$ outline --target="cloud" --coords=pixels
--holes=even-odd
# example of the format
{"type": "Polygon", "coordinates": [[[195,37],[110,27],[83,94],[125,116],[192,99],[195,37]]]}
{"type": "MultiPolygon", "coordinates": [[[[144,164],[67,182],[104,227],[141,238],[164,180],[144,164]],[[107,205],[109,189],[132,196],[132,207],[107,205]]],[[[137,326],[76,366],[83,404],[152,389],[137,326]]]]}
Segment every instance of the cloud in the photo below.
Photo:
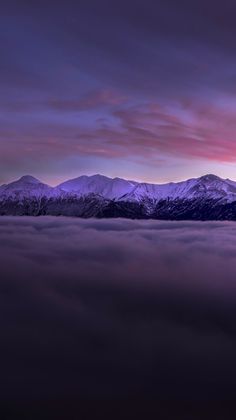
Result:
{"type": "Polygon", "coordinates": [[[1,277],[0,296],[1,359],[1,399],[28,401],[54,399],[78,398],[83,400],[125,398],[135,395],[142,399],[183,401],[187,398],[196,401],[234,398],[235,382],[236,321],[235,308],[235,268],[236,224],[224,222],[174,222],[111,220],[86,220],[59,218],[21,218],[1,217],[0,222],[1,247],[0,252],[1,277]]]}
{"type": "Polygon", "coordinates": [[[169,95],[174,91],[180,93],[184,90],[193,90],[211,87],[230,92],[234,86],[233,75],[227,70],[231,62],[231,68],[235,66],[234,49],[235,29],[233,17],[235,12],[235,4],[230,0],[219,6],[214,4],[211,0],[200,0],[195,8],[185,0],[181,0],[178,5],[172,0],[156,2],[148,0],[144,9],[141,1],[119,1],[119,8],[104,0],[97,5],[92,1],[69,2],[69,6],[50,0],[47,4],[43,2],[35,9],[29,1],[22,1],[20,7],[18,1],[3,2],[2,15],[4,35],[1,48],[5,65],[1,69],[1,77],[2,83],[21,85],[31,87],[51,87],[56,85],[58,91],[67,85],[77,87],[74,82],[79,80],[82,71],[101,81],[105,81],[112,85],[120,86],[136,91],[155,94],[169,95]],[[5,31],[6,23],[12,27],[12,31],[5,31]],[[27,42],[20,48],[22,39],[27,42]]]}
{"type": "Polygon", "coordinates": [[[38,112],[46,109],[55,111],[60,112],[78,112],[92,110],[97,108],[111,106],[109,107],[120,105],[124,103],[127,99],[125,96],[113,90],[109,89],[103,89],[101,90],[95,90],[87,93],[76,99],[72,98],[66,99],[61,99],[56,98],[43,101],[32,101],[26,100],[22,101],[6,102],[0,104],[0,106],[3,112],[16,113],[34,112],[38,112]]]}
{"type": "Polygon", "coordinates": [[[48,162],[69,157],[105,158],[118,160],[123,159],[134,162],[141,162],[145,165],[156,165],[159,159],[194,159],[197,163],[198,159],[210,162],[224,162],[231,163],[235,162],[235,153],[236,149],[235,134],[236,127],[234,110],[230,105],[224,109],[218,104],[213,105],[209,102],[197,103],[187,98],[176,102],[174,108],[161,105],[156,102],[150,102],[133,105],[124,102],[124,98],[121,94],[108,91],[101,91],[87,96],[79,101],[48,102],[48,107],[55,112],[55,116],[50,120],[42,124],[36,113],[34,123],[29,123],[28,118],[22,117],[15,127],[3,121],[0,132],[0,136],[5,139],[1,147],[1,160],[3,166],[7,164],[11,167],[23,167],[32,162],[48,162]],[[63,119],[66,115],[80,110],[89,111],[103,106],[107,106],[107,118],[101,118],[96,114],[85,114],[72,119],[70,123],[63,119]]]}
{"type": "Polygon", "coordinates": [[[155,164],[158,156],[169,156],[183,158],[200,159],[218,162],[234,162],[236,147],[235,128],[235,110],[229,106],[224,109],[220,106],[209,103],[201,104],[183,100],[175,103],[176,108],[171,110],[156,103],[149,103],[120,108],[112,111],[112,115],[120,122],[115,125],[109,125],[88,130],[78,135],[82,149],[83,140],[87,140],[87,146],[83,149],[90,153],[99,154],[100,148],[96,147],[96,142],[102,142],[104,152],[107,156],[132,158],[137,160],[143,157],[143,161],[149,158],[149,164],[155,164]]]}
{"type": "Polygon", "coordinates": [[[114,91],[107,89],[91,92],[87,94],[80,100],[67,100],[63,101],[59,100],[54,100],[48,101],[48,106],[53,109],[57,111],[80,111],[99,108],[99,107],[110,106],[115,106],[120,105],[126,101],[126,97],[114,91]]]}
{"type": "MultiPolygon", "coordinates": [[[[2,57],[0,71],[1,97],[0,101],[1,113],[0,117],[1,179],[12,178],[15,173],[29,172],[33,166],[39,171],[41,167],[46,177],[52,172],[58,176],[55,162],[61,161],[65,168],[67,159],[77,157],[73,170],[74,175],[82,159],[93,159],[96,173],[107,159],[113,159],[111,164],[119,177],[123,160],[128,167],[137,165],[150,173],[149,178],[153,178],[151,171],[163,160],[173,171],[176,180],[187,176],[189,158],[198,167],[224,162],[233,163],[235,159],[235,60],[234,51],[235,29],[233,20],[235,5],[229,0],[219,7],[210,0],[199,2],[195,8],[184,0],[177,3],[171,0],[155,2],[148,0],[144,8],[141,1],[119,1],[119,8],[104,0],[95,5],[93,1],[70,1],[67,5],[50,0],[47,4],[42,2],[35,9],[29,1],[19,1],[3,2],[1,17],[2,36],[0,42],[2,57]]],[[[133,173],[132,178],[140,177],[140,173],[133,173]]],[[[71,160],[66,168],[71,169],[71,160]]],[[[167,176],[162,174],[161,179],[167,176]]]]}

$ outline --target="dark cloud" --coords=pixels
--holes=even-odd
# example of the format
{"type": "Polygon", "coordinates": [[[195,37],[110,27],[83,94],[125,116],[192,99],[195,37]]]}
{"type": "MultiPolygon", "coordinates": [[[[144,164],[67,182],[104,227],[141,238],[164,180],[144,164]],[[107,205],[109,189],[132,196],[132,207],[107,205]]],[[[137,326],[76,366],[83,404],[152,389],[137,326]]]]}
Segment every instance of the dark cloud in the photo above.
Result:
{"type": "MultiPolygon", "coordinates": [[[[73,177],[84,159],[89,167],[91,159],[96,173],[106,161],[108,175],[114,167],[118,176],[124,176],[120,171],[122,163],[138,168],[140,164],[151,180],[150,159],[155,166],[161,160],[168,163],[175,175],[173,180],[180,178],[183,166],[177,159],[183,160],[187,169],[189,157],[198,168],[203,161],[208,165],[235,161],[235,75],[236,63],[234,51],[236,6],[232,0],[225,1],[223,6],[210,0],[200,1],[147,0],[144,5],[142,0],[117,1],[95,0],[34,2],[10,0],[1,2],[0,31],[0,82],[1,92],[0,105],[1,113],[0,117],[1,179],[6,180],[24,172],[29,173],[34,166],[38,177],[41,168],[46,179],[50,174],[66,178],[60,171],[73,170],[73,177]],[[159,113],[150,111],[150,104],[158,104],[161,108],[159,113]],[[196,109],[200,107],[207,112],[200,118],[196,109]],[[133,111],[136,115],[131,124],[126,125],[133,111]],[[215,107],[215,113],[211,114],[210,107],[215,107]],[[70,162],[76,156],[75,163],[70,162]],[[109,163],[109,158],[116,162],[109,163]]],[[[137,178],[141,175],[136,171],[131,177],[137,178]]]]}
{"type": "MultiPolygon", "coordinates": [[[[6,56],[4,62],[9,64],[3,71],[8,78],[12,75],[9,71],[10,62],[12,71],[14,63],[18,65],[16,75],[19,79],[21,67],[28,71],[33,58],[40,62],[41,69],[45,58],[53,65],[49,50],[58,65],[61,57],[61,65],[69,64],[79,71],[83,70],[107,82],[116,83],[120,86],[151,93],[154,87],[154,94],[171,94],[200,87],[205,88],[209,86],[228,90],[234,85],[233,80],[234,72],[231,73],[232,83],[229,87],[229,73],[224,62],[235,66],[234,51],[236,5],[232,1],[228,0],[223,5],[201,0],[197,3],[181,0],[178,4],[174,1],[157,1],[149,0],[144,4],[140,0],[115,2],[105,1],[82,1],[56,2],[40,2],[37,7],[31,2],[7,2],[3,8],[3,18],[18,22],[16,29],[21,33],[32,32],[36,50],[29,40],[18,49],[10,49],[3,43],[6,56]],[[24,63],[24,57],[27,53],[28,63],[24,63]],[[46,48],[42,49],[42,42],[46,48]]],[[[53,84],[49,67],[47,73],[40,71],[40,82],[47,74],[53,84]]],[[[28,74],[30,83],[34,74],[37,78],[38,68],[28,74]]],[[[59,82],[60,67],[55,73],[55,79],[59,82]]]]}
{"type": "Polygon", "coordinates": [[[155,169],[161,158],[172,155],[173,159],[183,158],[188,159],[206,159],[210,162],[229,163],[234,163],[236,146],[235,137],[235,113],[231,108],[218,105],[194,103],[190,101],[182,101],[178,103],[178,115],[167,108],[154,102],[130,106],[124,103],[125,97],[114,92],[105,90],[91,93],[80,100],[49,100],[45,103],[17,103],[13,105],[7,104],[8,122],[2,123],[0,134],[5,140],[1,147],[2,172],[5,165],[23,170],[26,165],[29,172],[46,164],[46,171],[48,162],[59,161],[73,156],[109,159],[112,167],[112,161],[123,159],[146,163],[148,161],[149,168],[155,169]],[[93,111],[102,108],[110,108],[108,113],[113,122],[93,115],[86,125],[84,121],[88,115],[83,111],[93,111]],[[37,117],[37,112],[45,106],[52,115],[52,120],[43,125],[37,117]],[[18,127],[9,123],[13,109],[18,117],[18,127]],[[31,127],[28,123],[28,117],[25,113],[27,109],[33,111],[34,123],[31,127]],[[63,119],[65,115],[69,116],[72,112],[73,118],[70,123],[63,119]],[[21,133],[21,129],[26,130],[26,134],[21,133]]]}
{"type": "Polygon", "coordinates": [[[236,12],[235,4],[228,0],[224,3],[224,7],[219,7],[210,1],[199,1],[196,5],[192,2],[156,1],[149,0],[144,4],[140,0],[130,1],[109,2],[104,0],[97,3],[93,1],[45,2],[41,2],[36,6],[31,2],[3,2],[2,24],[2,55],[1,80],[5,87],[7,83],[32,88],[51,91],[60,96],[66,92],[81,92],[80,73],[84,72],[103,83],[140,94],[145,92],[152,96],[176,96],[196,93],[200,90],[210,88],[229,92],[234,88],[235,68],[234,48],[235,30],[234,19],[236,12]]]}
{"type": "Polygon", "coordinates": [[[219,398],[225,401],[234,399],[235,389],[236,314],[235,309],[235,254],[236,228],[233,223],[166,222],[111,220],[92,220],[40,218],[0,218],[1,249],[0,253],[1,275],[0,287],[1,371],[1,400],[16,404],[17,399],[32,404],[50,400],[60,402],[76,399],[83,401],[101,400],[112,401],[117,398],[159,401],[191,401],[197,404],[214,401],[219,398]]]}

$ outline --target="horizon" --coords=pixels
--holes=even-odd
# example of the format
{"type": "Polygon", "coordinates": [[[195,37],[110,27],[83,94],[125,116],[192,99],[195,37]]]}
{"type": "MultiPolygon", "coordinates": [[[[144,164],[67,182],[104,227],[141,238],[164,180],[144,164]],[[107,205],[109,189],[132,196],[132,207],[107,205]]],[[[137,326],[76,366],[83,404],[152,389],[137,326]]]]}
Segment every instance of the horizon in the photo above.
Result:
{"type": "Polygon", "coordinates": [[[5,184],[0,183],[0,186],[7,185],[21,180],[21,179],[29,177],[34,179],[53,188],[54,188],[65,182],[78,179],[82,177],[88,177],[86,178],[97,177],[103,177],[110,180],[121,179],[130,182],[134,182],[140,184],[161,185],[171,184],[176,184],[188,181],[194,179],[198,179],[206,177],[211,176],[218,178],[224,181],[231,181],[236,182],[236,180],[235,180],[231,178],[223,178],[215,174],[211,173],[206,173],[197,177],[193,177],[179,180],[178,181],[160,182],[151,182],[139,181],[135,179],[127,179],[123,177],[110,177],[106,175],[99,173],[95,173],[90,175],[84,174],[78,176],[73,178],[66,178],[59,183],[54,185],[44,181],[40,178],[28,173],[25,174],[18,177],[19,178],[12,179],[4,183],[5,184]]]}

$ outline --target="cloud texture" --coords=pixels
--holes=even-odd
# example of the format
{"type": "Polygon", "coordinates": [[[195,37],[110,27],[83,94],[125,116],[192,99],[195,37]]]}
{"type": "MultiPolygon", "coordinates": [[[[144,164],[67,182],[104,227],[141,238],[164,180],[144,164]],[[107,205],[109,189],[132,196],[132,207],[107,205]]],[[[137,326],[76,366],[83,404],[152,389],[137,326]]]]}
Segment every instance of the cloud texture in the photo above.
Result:
{"type": "Polygon", "coordinates": [[[0,183],[29,172],[49,182],[59,178],[75,177],[83,173],[102,172],[108,175],[153,181],[174,180],[215,172],[219,175],[235,177],[234,167],[229,166],[235,162],[235,116],[236,112],[235,77],[236,60],[234,52],[236,7],[234,1],[230,0],[218,5],[211,0],[188,1],[160,0],[147,0],[144,5],[141,0],[99,1],[94,0],[42,1],[37,6],[29,0],[3,0],[0,19],[0,44],[1,54],[0,77],[0,183]]]}
{"type": "Polygon", "coordinates": [[[1,217],[0,222],[0,255],[1,277],[0,283],[1,375],[1,401],[35,401],[77,399],[88,399],[141,398],[150,400],[187,401],[204,401],[229,400],[234,398],[236,382],[236,285],[235,281],[236,261],[236,227],[235,223],[213,222],[209,223],[108,220],[85,220],[56,218],[19,218],[1,217]]]}

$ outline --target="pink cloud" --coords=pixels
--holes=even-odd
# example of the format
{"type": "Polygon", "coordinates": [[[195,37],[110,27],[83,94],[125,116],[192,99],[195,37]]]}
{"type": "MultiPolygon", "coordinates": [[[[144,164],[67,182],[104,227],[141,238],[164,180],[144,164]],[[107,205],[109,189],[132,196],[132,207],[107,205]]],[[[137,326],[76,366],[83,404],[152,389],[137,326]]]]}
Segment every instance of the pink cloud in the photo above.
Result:
{"type": "MultiPolygon", "coordinates": [[[[178,157],[197,159],[205,159],[221,162],[236,162],[236,113],[232,110],[227,111],[216,105],[200,105],[190,101],[180,101],[175,111],[171,111],[155,103],[148,103],[137,106],[127,106],[122,95],[116,95],[109,91],[101,91],[88,95],[83,101],[83,106],[94,107],[104,104],[110,105],[110,114],[114,120],[95,120],[93,126],[82,127],[78,124],[65,124],[65,119],[59,124],[48,124],[27,127],[24,132],[12,127],[2,127],[0,132],[1,144],[1,162],[7,161],[16,162],[20,159],[47,159],[77,155],[88,156],[95,156],[109,158],[130,158],[138,160],[143,159],[151,163],[165,154],[178,157]]],[[[61,110],[72,109],[74,104],[64,104],[57,107],[62,106],[61,110]]]]}

